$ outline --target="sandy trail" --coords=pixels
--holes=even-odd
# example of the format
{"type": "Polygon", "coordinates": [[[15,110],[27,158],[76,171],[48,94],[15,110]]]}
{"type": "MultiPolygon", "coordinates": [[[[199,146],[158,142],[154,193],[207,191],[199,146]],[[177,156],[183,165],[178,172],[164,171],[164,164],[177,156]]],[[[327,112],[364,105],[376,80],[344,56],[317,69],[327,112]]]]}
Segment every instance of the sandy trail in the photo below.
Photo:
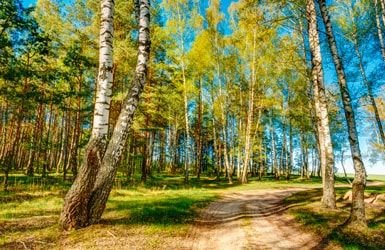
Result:
{"type": "Polygon", "coordinates": [[[300,189],[292,189],[288,190],[253,190],[234,192],[226,195],[221,199],[212,203],[205,209],[201,213],[185,242],[185,249],[255,249],[322,249],[322,239],[309,232],[304,232],[294,220],[291,216],[283,213],[287,208],[282,202],[282,200],[300,189]]]}

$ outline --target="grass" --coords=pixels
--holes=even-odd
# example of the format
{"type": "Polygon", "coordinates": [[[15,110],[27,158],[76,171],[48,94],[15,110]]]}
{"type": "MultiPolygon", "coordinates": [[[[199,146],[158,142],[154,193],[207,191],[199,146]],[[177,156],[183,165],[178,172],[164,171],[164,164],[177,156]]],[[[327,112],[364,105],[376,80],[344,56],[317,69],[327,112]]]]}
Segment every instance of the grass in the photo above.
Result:
{"type": "MultiPolygon", "coordinates": [[[[347,226],[343,226],[349,217],[350,211],[350,202],[343,199],[343,197],[350,188],[344,187],[336,187],[337,203],[337,210],[327,210],[321,207],[321,203],[322,189],[315,189],[299,192],[285,199],[285,204],[295,204],[299,206],[293,206],[289,211],[296,219],[300,223],[307,229],[313,230],[316,234],[321,236],[327,241],[331,241],[340,245],[345,249],[385,249],[385,203],[366,204],[366,212],[368,224],[368,228],[362,229],[347,226]]],[[[385,194],[385,185],[379,186],[368,186],[366,189],[366,195],[385,194]]]]}
{"type": "MultiPolygon", "coordinates": [[[[63,182],[60,176],[53,176],[43,179],[39,177],[28,178],[22,175],[13,175],[10,179],[9,192],[0,192],[0,249],[13,248],[32,248],[36,249],[73,248],[91,248],[96,245],[105,246],[102,244],[128,244],[139,249],[151,249],[170,244],[175,245],[178,241],[183,242],[183,238],[188,234],[197,210],[221,196],[222,192],[249,189],[277,188],[284,189],[291,187],[320,186],[320,180],[310,180],[274,181],[268,178],[258,181],[251,181],[246,185],[240,185],[236,182],[230,186],[225,179],[219,182],[207,177],[203,178],[199,181],[193,178],[188,186],[183,185],[183,177],[164,174],[150,179],[145,186],[141,186],[139,181],[128,183],[125,176],[118,175],[101,223],[87,228],[67,233],[61,231],[57,222],[65,193],[71,182],[63,182]]],[[[139,176],[135,179],[139,180],[139,176]]]]}
{"type": "MultiPolygon", "coordinates": [[[[102,248],[121,249],[127,246],[137,249],[176,248],[183,248],[184,239],[189,233],[195,216],[198,210],[219,197],[225,192],[232,191],[262,189],[279,189],[312,187],[309,191],[299,193],[287,199],[286,203],[299,204],[295,209],[290,210],[302,224],[320,231],[332,240],[344,243],[343,238],[348,236],[335,230],[348,214],[347,207],[332,213],[315,209],[319,203],[321,182],[318,178],[304,180],[294,176],[292,181],[281,180],[277,182],[268,176],[261,181],[253,180],[246,185],[240,185],[236,182],[230,186],[224,179],[218,182],[211,178],[204,177],[199,181],[193,178],[188,186],[183,185],[183,177],[164,174],[151,178],[144,186],[140,185],[139,176],[136,176],[135,181],[128,182],[126,177],[118,175],[105,212],[100,223],[83,229],[69,232],[62,231],[57,223],[64,196],[70,185],[70,181],[63,182],[60,176],[51,176],[47,178],[34,177],[30,178],[19,174],[10,177],[9,192],[0,192],[0,249],[87,249],[102,248]]],[[[379,231],[385,229],[384,224],[385,219],[384,215],[375,215],[380,211],[374,210],[370,212],[373,219],[369,221],[370,230],[379,231]]],[[[336,181],[340,184],[346,184],[346,179],[337,177],[336,181]]],[[[380,187],[373,187],[373,191],[384,192],[380,187]]],[[[337,189],[339,195],[345,192],[346,188],[337,189]]]]}
{"type": "MultiPolygon", "coordinates": [[[[367,178],[368,180],[375,181],[384,181],[385,183],[385,175],[381,175],[369,174],[367,178]]],[[[347,177],[351,180],[354,178],[354,174],[350,173],[347,173],[347,177]]],[[[339,173],[336,175],[340,178],[344,179],[345,177],[346,176],[342,173],[339,173]]]]}
{"type": "Polygon", "coordinates": [[[166,177],[158,182],[152,179],[153,183],[146,187],[126,187],[113,190],[101,223],[87,228],[67,233],[62,231],[57,223],[67,184],[58,182],[54,187],[33,183],[22,176],[17,176],[15,184],[10,186],[10,192],[0,192],[0,249],[16,249],[25,247],[34,249],[75,248],[91,248],[97,244],[101,246],[107,242],[115,241],[119,238],[124,239],[119,244],[130,244],[139,249],[151,249],[164,244],[178,237],[185,237],[197,210],[219,196],[218,189],[207,189],[203,187],[184,187],[179,179],[170,181],[170,187],[165,187],[163,181],[167,181],[166,177]],[[127,242],[128,238],[135,242],[127,242]]]}

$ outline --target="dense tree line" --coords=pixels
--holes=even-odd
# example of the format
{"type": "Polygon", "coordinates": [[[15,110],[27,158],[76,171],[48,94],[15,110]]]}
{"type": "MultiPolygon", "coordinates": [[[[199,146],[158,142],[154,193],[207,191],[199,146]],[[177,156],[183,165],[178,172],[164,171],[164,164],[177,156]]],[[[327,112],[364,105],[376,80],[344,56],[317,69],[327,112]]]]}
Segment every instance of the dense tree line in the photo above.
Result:
{"type": "Polygon", "coordinates": [[[76,0],[71,5],[55,0],[38,0],[34,8],[25,8],[19,0],[10,0],[0,4],[0,116],[0,166],[5,175],[3,188],[7,189],[8,174],[15,172],[46,176],[57,173],[74,182],[66,197],[61,222],[67,228],[81,227],[99,221],[118,170],[131,182],[138,173],[143,183],[158,173],[166,171],[172,174],[183,174],[187,185],[192,175],[199,179],[202,174],[247,184],[249,178],[260,178],[270,174],[276,179],[290,179],[294,172],[305,178],[318,175],[323,181],[323,206],[335,209],[334,174],[337,160],[349,146],[355,171],[351,222],[365,224],[364,197],[366,174],[359,139],[363,130],[370,126],[374,134],[368,142],[372,151],[382,156],[385,145],[385,138],[382,124],[384,105],[381,79],[385,60],[384,30],[385,20],[385,1],[354,1],[340,0],[330,3],[324,0],[288,1],[269,1],[245,0],[232,3],[225,12],[221,1],[174,0],[152,1],[138,0],[104,1],[76,0]]]}

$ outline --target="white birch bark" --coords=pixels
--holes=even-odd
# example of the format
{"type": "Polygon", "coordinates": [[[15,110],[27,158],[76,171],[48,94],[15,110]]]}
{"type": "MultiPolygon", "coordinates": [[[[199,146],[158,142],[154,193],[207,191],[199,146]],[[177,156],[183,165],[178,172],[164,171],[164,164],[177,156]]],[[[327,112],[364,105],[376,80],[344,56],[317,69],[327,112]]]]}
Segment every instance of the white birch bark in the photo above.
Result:
{"type": "MultiPolygon", "coordinates": [[[[185,141],[185,148],[184,152],[185,156],[185,163],[184,182],[187,184],[189,181],[189,163],[190,157],[189,153],[190,147],[189,148],[190,138],[190,132],[188,112],[188,99],[186,73],[186,64],[184,59],[185,57],[185,41],[183,36],[185,31],[184,30],[182,25],[181,24],[178,28],[179,40],[181,48],[181,52],[179,60],[182,72],[183,90],[184,113],[185,127],[186,136],[185,141]]],[[[176,4],[177,8],[176,6],[177,15],[179,23],[183,22],[182,18],[182,14],[180,9],[179,4],[176,4]]]]}
{"type": "MultiPolygon", "coordinates": [[[[385,62],[385,47],[384,40],[382,32],[381,23],[379,15],[378,4],[378,0],[374,0],[375,12],[376,25],[377,29],[377,33],[379,38],[381,53],[384,60],[385,62]]],[[[385,18],[383,19],[384,21],[385,19],[385,18]]]]}
{"type": "Polygon", "coordinates": [[[138,44],[138,53],[134,79],[130,90],[125,99],[124,104],[116,124],[110,141],[108,145],[99,170],[88,206],[88,222],[90,225],[99,221],[104,210],[112,187],[117,170],[117,167],[125,146],[130,129],[132,125],[135,112],[138,105],[140,97],[145,85],[147,77],[150,49],[150,5],[149,0],[139,0],[140,5],[138,44]]]}
{"type": "Polygon", "coordinates": [[[343,65],[339,55],[336,42],[334,36],[331,22],[325,0],[318,0],[322,16],[326,29],[328,41],[338,78],[345,116],[348,129],[350,147],[355,171],[355,177],[353,183],[353,196],[351,214],[350,219],[352,223],[358,222],[366,225],[365,214],[364,190],[366,185],[366,173],[361,154],[356,126],[355,117],[347,84],[343,65]]]}
{"type": "Polygon", "coordinates": [[[97,85],[95,106],[94,107],[94,113],[92,133],[93,136],[103,137],[107,137],[109,120],[109,112],[112,92],[113,72],[113,37],[114,29],[113,25],[114,7],[114,0],[101,0],[101,14],[99,50],[99,69],[97,85]]]}
{"type": "MultiPolygon", "coordinates": [[[[228,175],[228,183],[232,185],[232,169],[230,165],[229,158],[227,143],[227,134],[226,125],[227,121],[224,106],[222,100],[224,99],[222,98],[220,100],[220,106],[221,112],[220,110],[221,116],[221,127],[223,138],[223,152],[225,167],[226,170],[228,175]]],[[[216,68],[218,80],[219,94],[220,97],[222,97],[222,89],[221,73],[219,59],[219,51],[216,51],[217,55],[216,56],[216,68]]],[[[216,33],[215,40],[215,48],[219,49],[218,36],[216,33]]]]}
{"type": "Polygon", "coordinates": [[[96,94],[96,100],[94,110],[94,117],[91,137],[87,147],[83,162],[79,172],[73,184],[65,197],[63,209],[61,213],[60,220],[61,225],[66,229],[78,228],[83,227],[88,225],[88,204],[95,181],[105,149],[107,142],[108,125],[109,111],[111,99],[111,87],[113,79],[113,32],[114,0],[101,0],[100,46],[99,51],[99,70],[96,94]]]}
{"type": "Polygon", "coordinates": [[[241,182],[243,183],[247,183],[248,167],[249,162],[250,158],[250,152],[252,148],[251,131],[253,121],[254,103],[254,87],[256,80],[255,72],[256,54],[255,56],[256,50],[256,29],[254,29],[253,32],[253,42],[252,67],[251,78],[249,82],[249,93],[248,112],[246,122],[245,145],[245,154],[243,164],[243,170],[241,182]]]}
{"type": "Polygon", "coordinates": [[[315,111],[317,119],[320,145],[320,156],[323,184],[323,193],[322,202],[325,207],[334,209],[336,206],[335,202],[334,179],[334,158],[329,125],[328,111],[327,102],[323,78],[322,60],[320,44],[318,31],[317,16],[314,0],[307,0],[306,11],[306,15],[308,22],[308,31],[311,55],[312,63],[312,78],[314,86],[313,88],[314,94],[315,111]]]}
{"type": "Polygon", "coordinates": [[[380,0],[381,10],[381,15],[384,26],[385,24],[385,0],[380,0]]]}
{"type": "MultiPolygon", "coordinates": [[[[96,122],[94,119],[94,125],[98,128],[93,130],[92,135],[88,145],[84,163],[75,181],[65,199],[65,204],[61,216],[61,223],[66,229],[83,227],[98,221],[103,213],[113,183],[117,168],[118,163],[128,136],[128,132],[132,124],[134,113],[138,104],[140,96],[145,84],[150,50],[150,37],[149,33],[150,13],[148,0],[140,0],[140,4],[138,48],[138,60],[135,75],[131,89],[127,96],[110,141],[105,152],[104,149],[106,144],[105,140],[108,129],[108,113],[111,90],[107,88],[112,81],[109,70],[112,70],[112,64],[107,64],[112,61],[101,62],[99,77],[101,86],[98,90],[100,93],[95,106],[96,122]]],[[[108,41],[100,46],[100,53],[105,55],[109,54],[112,58],[113,13],[114,1],[101,0],[102,7],[101,26],[101,41],[105,35],[108,41]]],[[[101,55],[102,60],[107,58],[101,55]]]]}
{"type": "Polygon", "coordinates": [[[280,178],[280,174],[278,170],[277,155],[276,151],[275,132],[274,125],[272,117],[273,117],[273,114],[271,114],[271,116],[269,118],[270,128],[271,140],[271,144],[272,162],[272,172],[273,172],[276,179],[278,179],[280,178]]]}

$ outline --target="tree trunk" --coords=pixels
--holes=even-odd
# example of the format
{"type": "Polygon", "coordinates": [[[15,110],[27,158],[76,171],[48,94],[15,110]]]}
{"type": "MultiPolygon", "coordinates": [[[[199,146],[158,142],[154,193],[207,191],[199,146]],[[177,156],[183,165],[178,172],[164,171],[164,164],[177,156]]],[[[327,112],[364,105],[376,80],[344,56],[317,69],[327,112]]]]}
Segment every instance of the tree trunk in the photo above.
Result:
{"type": "Polygon", "coordinates": [[[89,202],[99,168],[103,158],[107,142],[109,114],[112,93],[111,88],[113,80],[113,32],[114,0],[101,0],[101,15],[99,61],[99,70],[93,121],[92,133],[85,155],[82,166],[72,186],[66,195],[63,209],[61,213],[60,220],[61,224],[65,229],[69,229],[83,227],[89,224],[88,212],[89,208],[89,202]]]}
{"type": "Polygon", "coordinates": [[[344,151],[342,148],[341,152],[342,150],[341,155],[341,165],[343,169],[344,175],[347,181],[351,186],[352,184],[350,180],[347,175],[346,170],[344,163],[345,160],[344,155],[344,151]]]}
{"type": "MultiPolygon", "coordinates": [[[[227,143],[227,129],[226,131],[227,123],[226,115],[225,113],[226,111],[221,98],[220,101],[220,122],[221,130],[223,138],[223,153],[225,168],[227,173],[228,181],[229,184],[232,184],[232,170],[230,165],[229,158],[227,143]]],[[[221,74],[219,60],[219,53],[220,52],[216,51],[216,60],[216,70],[218,80],[219,94],[222,98],[222,87],[221,74]]],[[[216,48],[218,48],[218,36],[216,33],[215,40],[216,48]]]]}
{"type": "Polygon", "coordinates": [[[160,155],[159,164],[158,173],[165,170],[166,158],[166,131],[164,128],[161,132],[160,130],[160,155]]]}
{"type": "Polygon", "coordinates": [[[291,120],[289,117],[289,160],[287,165],[286,180],[290,180],[291,174],[293,167],[293,133],[292,129],[293,131],[291,120]]]}
{"type": "Polygon", "coordinates": [[[149,144],[149,133],[147,129],[144,133],[145,135],[142,154],[141,171],[141,184],[144,185],[147,179],[147,169],[148,171],[147,165],[148,161],[147,159],[149,156],[149,148],[148,150],[149,144]]]}
{"type": "Polygon", "coordinates": [[[202,94],[202,86],[201,79],[199,79],[198,98],[198,108],[196,136],[196,140],[197,146],[196,153],[197,157],[196,164],[196,170],[197,178],[199,181],[201,172],[202,164],[202,131],[201,131],[203,111],[202,94]]]}
{"type": "Polygon", "coordinates": [[[279,180],[280,176],[279,170],[278,169],[277,154],[276,149],[275,132],[273,120],[271,115],[269,119],[270,121],[270,125],[271,143],[271,147],[272,147],[271,151],[273,160],[272,165],[272,171],[275,177],[275,179],[279,180]]]}
{"type": "Polygon", "coordinates": [[[306,176],[307,179],[308,177],[308,162],[307,147],[305,137],[305,133],[301,128],[300,132],[300,136],[301,154],[302,161],[301,172],[301,178],[303,178],[306,176]]]}
{"type": "Polygon", "coordinates": [[[178,138],[178,130],[177,132],[178,122],[176,118],[175,117],[175,122],[174,127],[172,131],[173,131],[171,141],[172,156],[171,165],[171,173],[174,174],[176,173],[176,168],[178,163],[177,163],[178,145],[177,146],[178,138]]]}
{"type": "Polygon", "coordinates": [[[246,121],[245,145],[245,154],[243,162],[243,170],[241,182],[243,183],[247,183],[248,168],[250,155],[252,147],[251,133],[253,120],[254,104],[254,90],[256,79],[255,60],[256,62],[256,28],[254,28],[253,33],[253,57],[252,64],[251,79],[249,82],[249,96],[248,109],[246,121]]]}
{"type": "Polygon", "coordinates": [[[95,185],[93,189],[92,194],[88,207],[89,223],[95,223],[99,221],[105,208],[108,197],[111,190],[116,173],[119,160],[126,142],[129,130],[132,126],[134,114],[139,102],[140,97],[146,82],[148,68],[150,49],[150,4],[148,0],[140,0],[139,30],[138,41],[139,39],[138,59],[134,78],[129,92],[125,99],[124,104],[105,154],[103,158],[99,172],[96,179],[95,185]]]}
{"type": "Polygon", "coordinates": [[[281,155],[280,164],[280,168],[282,171],[282,173],[281,174],[285,176],[285,174],[287,167],[287,136],[286,123],[286,119],[284,115],[283,119],[282,130],[282,138],[281,155]]]}
{"type": "Polygon", "coordinates": [[[318,0],[321,12],[326,29],[327,36],[338,78],[345,115],[345,117],[348,129],[350,147],[355,171],[355,178],[353,182],[353,190],[359,193],[356,196],[353,192],[353,198],[359,199],[362,198],[362,201],[352,199],[352,208],[350,222],[355,223],[366,224],[365,216],[364,197],[360,195],[364,193],[366,182],[366,173],[360,150],[358,135],[356,128],[355,117],[347,84],[343,65],[339,55],[336,42],[334,36],[331,22],[325,0],[318,0]]]}
{"type": "Polygon", "coordinates": [[[385,60],[385,47],[383,35],[382,30],[381,23],[379,15],[378,4],[378,0],[374,0],[375,11],[375,15],[377,31],[378,36],[380,45],[381,52],[384,62],[385,60]]]}
{"type": "MultiPolygon", "coordinates": [[[[213,158],[214,165],[216,168],[216,180],[219,181],[220,179],[221,172],[219,148],[217,138],[216,127],[215,118],[213,115],[212,119],[212,123],[213,141],[214,159],[213,158]]],[[[213,92],[211,95],[212,99],[212,103],[214,103],[214,101],[213,92]]],[[[214,109],[212,109],[212,112],[214,112],[214,109]]]]}
{"type": "Polygon", "coordinates": [[[311,55],[312,63],[312,74],[314,97],[315,109],[317,120],[320,142],[322,178],[323,180],[323,191],[322,204],[327,208],[336,209],[334,185],[334,158],[330,132],[329,123],[327,101],[323,79],[322,58],[318,31],[317,16],[314,0],[307,0],[307,11],[306,15],[308,22],[308,31],[311,55]]]}
{"type": "Polygon", "coordinates": [[[60,143],[60,147],[58,151],[58,155],[55,156],[59,159],[56,162],[56,174],[59,174],[60,172],[60,168],[62,160],[63,162],[64,153],[65,135],[66,130],[65,127],[65,123],[66,119],[64,117],[64,110],[62,115],[61,120],[60,132],[58,138],[60,139],[58,139],[60,143]]]}
{"type": "Polygon", "coordinates": [[[79,77],[78,82],[78,88],[77,93],[78,91],[76,116],[75,125],[71,146],[71,151],[70,156],[71,154],[71,159],[69,163],[73,176],[76,177],[78,168],[78,157],[79,143],[81,131],[81,97],[80,95],[82,87],[82,77],[79,77]]]}
{"type": "Polygon", "coordinates": [[[39,132],[41,124],[40,123],[44,107],[44,105],[40,103],[37,111],[35,123],[31,140],[31,147],[30,149],[28,161],[26,169],[26,173],[29,177],[34,175],[34,171],[35,159],[36,153],[38,146],[38,142],[41,137],[39,132]]]}
{"type": "Polygon", "coordinates": [[[380,0],[381,10],[381,15],[384,26],[385,24],[385,0],[380,0]]]}
{"type": "MultiPolygon", "coordinates": [[[[185,158],[184,161],[184,183],[187,184],[189,183],[189,171],[190,171],[189,167],[190,161],[189,163],[190,157],[189,153],[190,147],[189,148],[190,142],[190,129],[188,113],[188,100],[186,72],[186,66],[184,58],[185,58],[185,41],[182,35],[183,31],[182,31],[178,29],[180,36],[181,55],[180,56],[180,64],[182,72],[183,91],[184,111],[185,132],[184,151],[185,158]]],[[[177,12],[177,13],[179,21],[182,20],[181,13],[181,12],[179,8],[179,4],[178,3],[177,12]]]]}
{"type": "Polygon", "coordinates": [[[152,130],[150,134],[149,141],[148,154],[147,161],[146,165],[147,171],[148,176],[151,178],[153,177],[152,173],[153,157],[154,152],[155,138],[156,134],[155,130],[152,130]]]}

